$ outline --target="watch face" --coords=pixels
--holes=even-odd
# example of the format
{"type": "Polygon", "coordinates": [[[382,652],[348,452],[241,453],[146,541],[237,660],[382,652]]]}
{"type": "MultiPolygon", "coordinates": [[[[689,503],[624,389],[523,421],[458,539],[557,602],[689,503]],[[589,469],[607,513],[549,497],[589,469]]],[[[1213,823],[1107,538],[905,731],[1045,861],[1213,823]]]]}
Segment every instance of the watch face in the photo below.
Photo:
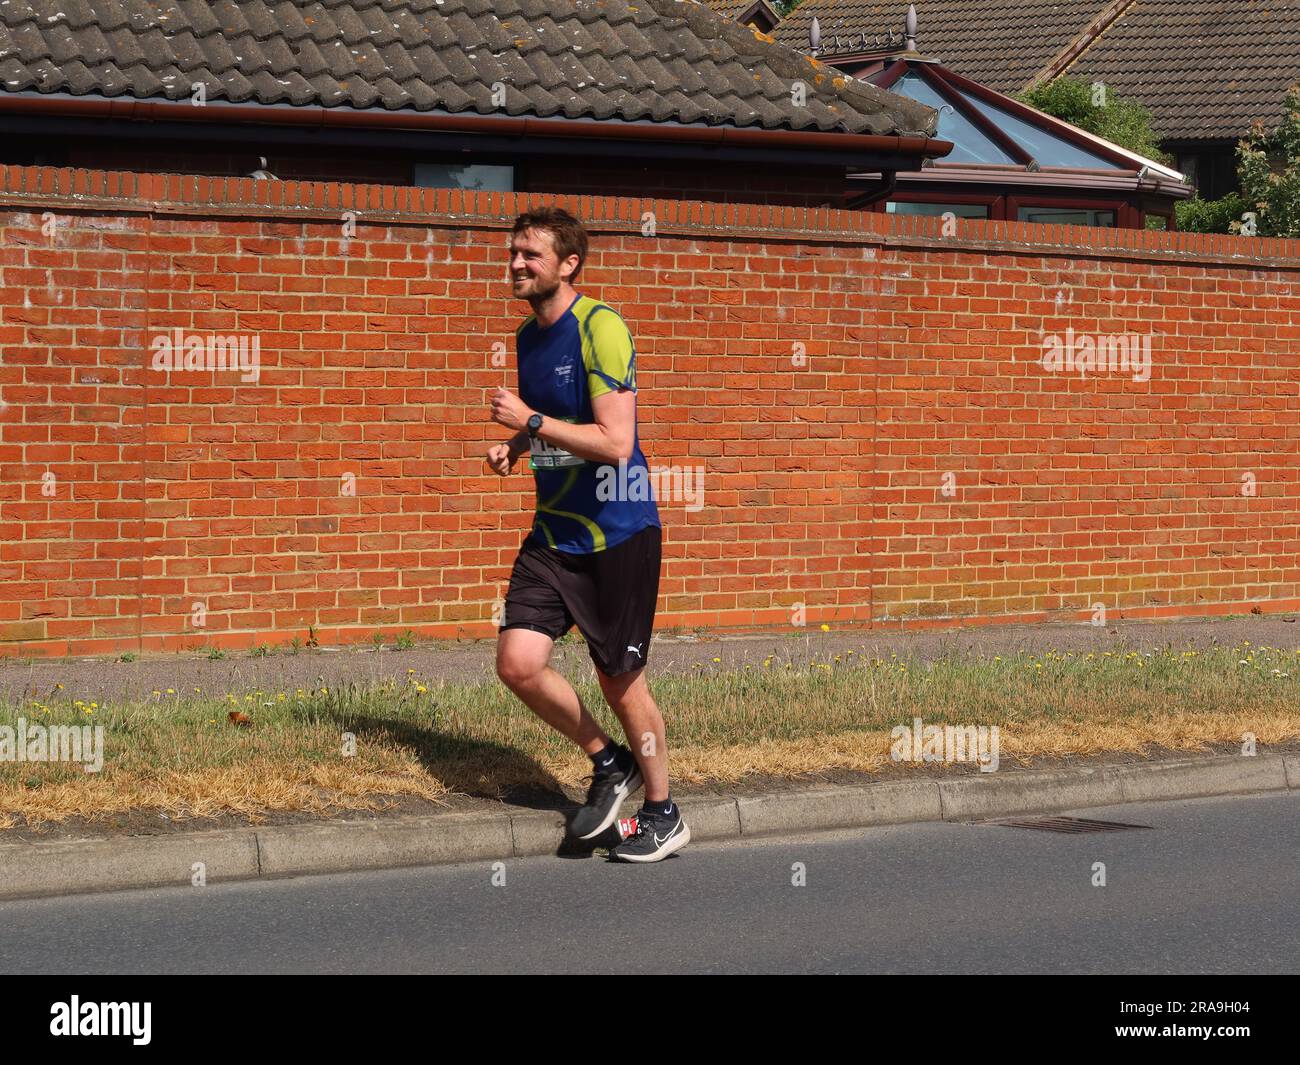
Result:
{"type": "Polygon", "coordinates": [[[534,414],[528,419],[527,423],[528,429],[532,432],[539,430],[542,423],[542,416],[538,414],[534,414]]]}

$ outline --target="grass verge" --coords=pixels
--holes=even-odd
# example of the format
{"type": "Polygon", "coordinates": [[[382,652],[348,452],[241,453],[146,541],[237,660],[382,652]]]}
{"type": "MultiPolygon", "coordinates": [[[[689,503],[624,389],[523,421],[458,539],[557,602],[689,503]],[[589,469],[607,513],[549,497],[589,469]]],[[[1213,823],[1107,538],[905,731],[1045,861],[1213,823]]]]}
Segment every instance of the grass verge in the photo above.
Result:
{"type": "MultiPolygon", "coordinates": [[[[91,822],[134,810],[160,811],[173,820],[236,813],[255,822],[270,811],[329,812],[381,808],[394,798],[412,795],[437,803],[452,792],[499,797],[515,787],[577,785],[590,770],[586,758],[537,720],[498,683],[425,683],[413,675],[402,685],[212,693],[176,685],[139,703],[109,705],[56,688],[43,698],[0,707],[0,828],[84,818],[91,822]],[[103,726],[103,770],[89,774],[75,761],[15,761],[18,718],[31,736],[33,725],[103,726]]],[[[715,662],[701,662],[692,675],[652,678],[652,689],[668,721],[672,779],[686,784],[725,785],[756,775],[795,777],[832,770],[878,771],[890,763],[891,729],[919,717],[927,724],[999,726],[1002,763],[1031,764],[1034,759],[1167,749],[1194,751],[1252,736],[1261,747],[1300,741],[1300,651],[1246,645],[1212,650],[943,658],[927,662],[865,658],[854,652],[774,668],[770,659],[724,673],[715,662]]],[[[578,692],[612,735],[622,736],[593,683],[579,683],[578,692]]],[[[944,763],[926,763],[925,772],[944,771],[944,763]]]]}

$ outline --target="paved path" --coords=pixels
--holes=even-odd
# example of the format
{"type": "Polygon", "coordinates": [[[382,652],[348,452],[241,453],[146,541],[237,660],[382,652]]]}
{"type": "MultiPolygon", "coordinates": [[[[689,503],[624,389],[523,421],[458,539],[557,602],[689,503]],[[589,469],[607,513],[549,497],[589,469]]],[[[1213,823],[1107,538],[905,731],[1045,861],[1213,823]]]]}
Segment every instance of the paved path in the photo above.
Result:
{"type": "MultiPolygon", "coordinates": [[[[777,668],[852,651],[875,658],[892,654],[924,660],[951,654],[1014,654],[1018,652],[1151,650],[1168,645],[1181,649],[1235,646],[1248,639],[1253,645],[1300,649],[1300,625],[1291,614],[1247,618],[1161,622],[1116,622],[1107,626],[1051,624],[967,627],[938,631],[905,633],[887,627],[823,633],[817,627],[743,637],[711,638],[656,634],[650,650],[651,675],[692,673],[697,667],[722,671],[760,664],[770,655],[777,668]]],[[[57,683],[65,685],[60,696],[105,701],[145,697],[170,687],[185,696],[198,686],[204,693],[292,691],[299,687],[407,681],[411,669],[420,680],[494,681],[495,640],[482,641],[423,643],[409,650],[325,649],[255,658],[242,650],[216,662],[198,654],[148,656],[133,662],[86,658],[39,660],[0,657],[0,702],[29,697],[50,698],[57,683]]],[[[593,677],[586,646],[578,642],[558,646],[554,664],[572,677],[593,677]]]]}

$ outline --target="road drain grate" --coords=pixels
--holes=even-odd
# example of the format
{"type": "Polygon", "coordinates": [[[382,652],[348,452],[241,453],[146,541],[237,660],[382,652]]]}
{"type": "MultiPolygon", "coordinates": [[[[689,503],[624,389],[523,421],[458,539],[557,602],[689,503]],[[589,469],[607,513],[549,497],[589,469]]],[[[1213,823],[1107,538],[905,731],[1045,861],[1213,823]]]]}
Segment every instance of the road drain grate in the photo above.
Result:
{"type": "Polygon", "coordinates": [[[1030,829],[1071,834],[1121,831],[1139,829],[1151,829],[1152,826],[1138,825],[1064,816],[1043,816],[1039,817],[1000,819],[974,822],[978,824],[1030,829]]]}

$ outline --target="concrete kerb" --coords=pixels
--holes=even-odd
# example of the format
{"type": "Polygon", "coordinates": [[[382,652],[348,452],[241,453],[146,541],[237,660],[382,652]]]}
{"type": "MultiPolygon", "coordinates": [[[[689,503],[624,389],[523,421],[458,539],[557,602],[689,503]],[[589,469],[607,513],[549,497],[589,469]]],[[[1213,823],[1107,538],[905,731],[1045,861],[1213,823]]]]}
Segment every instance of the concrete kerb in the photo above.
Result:
{"type": "Polygon", "coordinates": [[[750,836],[935,820],[942,819],[939,785],[935,780],[804,790],[735,800],[739,816],[741,835],[750,836]]]}
{"type": "Polygon", "coordinates": [[[1300,789],[1300,755],[1288,755],[1283,757],[1288,787],[1294,789],[1300,789]]]}
{"type": "Polygon", "coordinates": [[[252,879],[260,876],[257,835],[253,830],[205,832],[135,840],[94,840],[0,845],[0,899],[65,895],[146,887],[189,886],[201,875],[207,882],[252,879]]]}
{"type": "MultiPolygon", "coordinates": [[[[562,843],[564,820],[558,811],[526,811],[278,826],[141,838],[0,844],[0,900],[194,884],[201,872],[206,883],[476,861],[554,854],[562,843]]],[[[711,840],[848,829],[922,821],[963,821],[1137,802],[1300,788],[1300,755],[1226,756],[1117,766],[1087,767],[841,787],[821,786],[757,796],[688,798],[686,805],[694,840],[711,840]]]]}

